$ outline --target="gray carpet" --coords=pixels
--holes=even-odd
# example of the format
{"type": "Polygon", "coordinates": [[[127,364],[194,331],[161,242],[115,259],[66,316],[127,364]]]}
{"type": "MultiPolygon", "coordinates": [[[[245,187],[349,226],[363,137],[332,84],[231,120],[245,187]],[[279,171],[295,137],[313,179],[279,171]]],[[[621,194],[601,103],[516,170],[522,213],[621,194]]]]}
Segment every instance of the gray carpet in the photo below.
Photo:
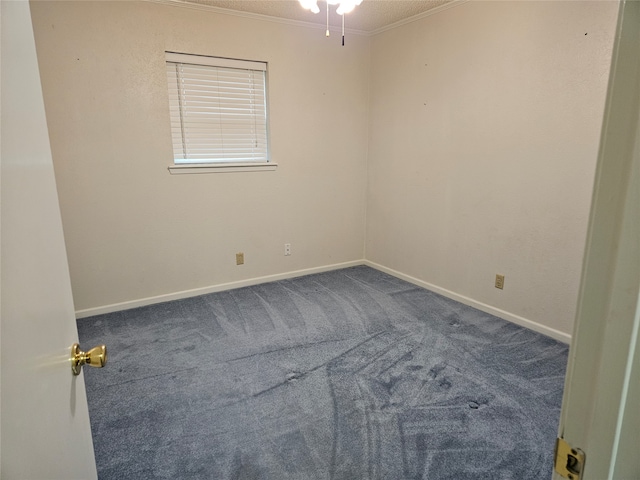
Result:
{"type": "Polygon", "coordinates": [[[272,480],[449,479],[548,479],[552,470],[552,453],[559,416],[568,347],[559,342],[458,303],[375,270],[361,266],[78,320],[81,345],[108,344],[109,362],[103,370],[84,368],[99,479],[268,479],[272,480]]]}

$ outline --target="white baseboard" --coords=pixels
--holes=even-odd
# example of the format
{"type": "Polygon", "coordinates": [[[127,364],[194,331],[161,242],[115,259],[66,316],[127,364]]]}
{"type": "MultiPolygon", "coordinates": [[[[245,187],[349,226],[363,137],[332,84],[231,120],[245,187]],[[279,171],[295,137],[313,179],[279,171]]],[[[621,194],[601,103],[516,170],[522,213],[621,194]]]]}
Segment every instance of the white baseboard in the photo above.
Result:
{"type": "Polygon", "coordinates": [[[77,310],[75,313],[77,319],[103,314],[135,308],[169,301],[176,300],[217,292],[265,283],[335,270],[364,264],[365,260],[358,260],[342,263],[312,268],[253,278],[244,280],[187,290],[129,301],[97,307],[87,309],[77,310]]]}
{"type": "Polygon", "coordinates": [[[75,311],[77,319],[119,311],[175,300],[265,283],[335,270],[360,265],[365,265],[381,271],[464,304],[543,334],[562,342],[569,344],[571,340],[571,335],[522,317],[494,307],[429,283],[376,263],[364,259],[347,262],[259,277],[194,289],[113,304],[75,311]]]}
{"type": "Polygon", "coordinates": [[[363,264],[386,273],[459,302],[503,319],[545,335],[567,344],[571,343],[571,335],[517,315],[511,313],[475,300],[429,283],[373,262],[365,260],[363,264]]]}

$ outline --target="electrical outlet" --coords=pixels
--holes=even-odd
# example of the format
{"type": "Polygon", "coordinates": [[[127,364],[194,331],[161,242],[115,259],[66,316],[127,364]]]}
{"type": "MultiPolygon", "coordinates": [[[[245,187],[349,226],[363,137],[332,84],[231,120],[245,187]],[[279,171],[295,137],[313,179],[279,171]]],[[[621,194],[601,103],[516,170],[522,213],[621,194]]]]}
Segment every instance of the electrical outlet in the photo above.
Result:
{"type": "Polygon", "coordinates": [[[289,243],[285,243],[284,248],[284,255],[286,256],[290,256],[291,254],[291,244],[289,243]]]}
{"type": "Polygon", "coordinates": [[[236,253],[236,265],[243,265],[244,263],[244,253],[240,252],[238,253],[236,253]]]}
{"type": "Polygon", "coordinates": [[[504,288],[504,275],[496,274],[495,283],[495,288],[502,289],[504,288]]]}

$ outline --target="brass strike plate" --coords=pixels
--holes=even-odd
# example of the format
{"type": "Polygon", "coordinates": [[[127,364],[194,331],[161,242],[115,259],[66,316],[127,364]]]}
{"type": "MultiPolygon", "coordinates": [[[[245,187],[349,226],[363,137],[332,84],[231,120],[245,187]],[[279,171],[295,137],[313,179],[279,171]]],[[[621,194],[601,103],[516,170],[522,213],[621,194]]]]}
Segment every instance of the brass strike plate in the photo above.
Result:
{"type": "Polygon", "coordinates": [[[574,448],[562,438],[557,438],[555,452],[555,471],[561,476],[570,480],[581,480],[584,469],[585,461],[585,453],[581,450],[577,448],[574,448]]]}

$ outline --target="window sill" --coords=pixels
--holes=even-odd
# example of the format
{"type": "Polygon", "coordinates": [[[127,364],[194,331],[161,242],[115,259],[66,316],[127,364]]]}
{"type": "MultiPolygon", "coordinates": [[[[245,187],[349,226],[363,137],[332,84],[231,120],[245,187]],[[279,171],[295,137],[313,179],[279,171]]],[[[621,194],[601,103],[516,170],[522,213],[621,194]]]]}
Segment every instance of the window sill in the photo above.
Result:
{"type": "Polygon", "coordinates": [[[171,165],[167,168],[172,175],[177,174],[190,174],[213,173],[242,172],[273,171],[278,167],[277,163],[268,162],[264,163],[231,163],[209,164],[193,164],[171,165]]]}

